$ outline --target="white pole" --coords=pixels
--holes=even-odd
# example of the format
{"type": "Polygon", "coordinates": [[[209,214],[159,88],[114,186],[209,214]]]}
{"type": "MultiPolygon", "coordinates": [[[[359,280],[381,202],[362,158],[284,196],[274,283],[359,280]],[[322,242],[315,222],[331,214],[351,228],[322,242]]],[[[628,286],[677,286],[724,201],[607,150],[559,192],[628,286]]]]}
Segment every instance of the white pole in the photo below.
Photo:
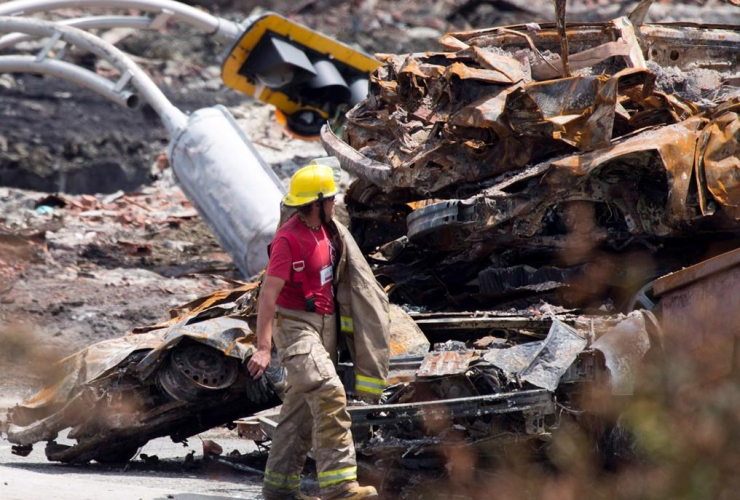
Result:
{"type": "Polygon", "coordinates": [[[19,32],[41,37],[52,37],[49,45],[36,57],[42,61],[54,42],[62,41],[79,47],[89,51],[112,64],[121,74],[121,80],[125,85],[128,81],[138,90],[140,98],[151,106],[159,116],[172,138],[187,126],[187,117],[173,105],[145,72],[124,53],[111,44],[89,33],[73,27],[35,19],[0,16],[0,32],[19,32]]]}
{"type": "MultiPolygon", "coordinates": [[[[56,22],[60,25],[71,26],[80,29],[108,29],[121,27],[125,28],[146,29],[150,29],[154,19],[144,16],[94,16],[90,17],[70,19],[56,22]]],[[[22,42],[35,39],[36,37],[26,34],[13,33],[0,37],[0,50],[3,50],[22,42]]]]}
{"type": "Polygon", "coordinates": [[[11,55],[7,56],[0,56],[0,73],[29,73],[50,75],[64,79],[96,92],[126,108],[133,109],[138,106],[138,97],[130,91],[116,91],[115,83],[95,73],[67,62],[51,59],[37,60],[36,56],[26,56],[11,55]]]}
{"type": "Polygon", "coordinates": [[[238,24],[173,0],[18,0],[0,4],[0,16],[26,16],[33,13],[71,7],[75,9],[93,7],[132,9],[159,13],[164,12],[171,13],[174,19],[188,24],[214,37],[216,41],[226,44],[234,42],[242,31],[238,24]]]}

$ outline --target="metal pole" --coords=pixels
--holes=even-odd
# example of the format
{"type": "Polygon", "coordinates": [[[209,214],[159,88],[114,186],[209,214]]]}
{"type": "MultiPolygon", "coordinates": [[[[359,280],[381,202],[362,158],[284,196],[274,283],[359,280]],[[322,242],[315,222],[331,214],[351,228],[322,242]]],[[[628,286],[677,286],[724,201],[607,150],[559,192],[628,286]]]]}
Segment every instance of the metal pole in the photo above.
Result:
{"type": "Polygon", "coordinates": [[[95,73],[67,62],[51,59],[37,60],[36,56],[24,56],[10,55],[8,56],[0,56],[0,73],[15,73],[19,72],[52,75],[72,82],[96,92],[126,108],[133,109],[138,106],[138,96],[128,91],[116,91],[115,83],[95,73]]]}
{"type": "Polygon", "coordinates": [[[280,217],[280,203],[285,188],[237,124],[226,108],[218,105],[211,108],[200,109],[190,115],[187,129],[172,139],[168,151],[168,156],[181,188],[217,237],[221,245],[230,255],[246,278],[261,272],[268,263],[267,246],[273,239],[280,217]]]}
{"type": "Polygon", "coordinates": [[[561,57],[563,69],[563,76],[570,77],[571,73],[569,65],[569,48],[566,25],[566,14],[567,0],[555,0],[556,21],[557,29],[561,44],[561,57]]]}
{"type": "Polygon", "coordinates": [[[172,105],[146,74],[122,52],[99,38],[73,27],[32,19],[0,16],[0,32],[17,32],[50,38],[36,57],[36,61],[43,61],[59,42],[69,43],[93,53],[111,63],[122,75],[113,88],[119,92],[130,83],[140,92],[140,97],[154,108],[164,123],[171,138],[168,154],[172,167],[183,190],[245,276],[252,276],[264,268],[268,260],[266,249],[274,234],[280,215],[279,204],[283,194],[284,187],[247,138],[226,109],[220,106],[198,110],[187,117],[172,105]]]}
{"type": "Polygon", "coordinates": [[[19,32],[41,37],[53,37],[37,57],[38,61],[43,59],[56,42],[61,41],[74,45],[89,51],[111,63],[121,73],[121,79],[116,86],[119,91],[130,82],[139,92],[139,96],[153,108],[163,122],[172,138],[187,126],[187,117],[173,105],[145,72],[119,49],[97,37],[81,30],[68,26],[62,26],[55,23],[33,19],[0,16],[0,32],[19,32]]]}
{"type": "Polygon", "coordinates": [[[136,9],[148,12],[156,12],[170,14],[173,19],[186,23],[214,37],[217,41],[225,44],[232,43],[238,38],[242,30],[237,23],[216,16],[173,0],[18,0],[0,4],[0,16],[25,16],[33,13],[71,7],[76,8],[96,7],[130,9],[136,9]]]}
{"type": "MultiPolygon", "coordinates": [[[[69,19],[56,22],[60,25],[71,26],[80,29],[108,29],[122,27],[126,28],[145,29],[150,29],[154,19],[146,16],[94,16],[92,17],[69,19]]],[[[15,33],[0,37],[0,50],[8,48],[22,42],[35,39],[36,37],[26,34],[15,33]]]]}

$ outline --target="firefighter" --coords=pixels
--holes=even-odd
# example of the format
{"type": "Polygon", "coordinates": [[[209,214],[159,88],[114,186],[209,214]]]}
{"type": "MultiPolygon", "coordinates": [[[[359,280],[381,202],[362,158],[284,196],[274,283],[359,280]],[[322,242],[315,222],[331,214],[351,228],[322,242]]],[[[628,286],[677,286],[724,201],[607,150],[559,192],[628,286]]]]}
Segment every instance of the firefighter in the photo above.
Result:
{"type": "Polygon", "coordinates": [[[356,394],[366,400],[377,400],[383,389],[388,368],[389,334],[388,300],[347,229],[334,220],[334,198],[338,191],[331,166],[312,163],[295,173],[291,180],[290,191],[283,199],[283,207],[296,210],[278,230],[271,246],[270,259],[260,294],[257,325],[258,348],[248,363],[248,370],[255,379],[260,377],[269,365],[272,341],[287,372],[287,385],[279,422],[274,434],[264,477],[263,492],[266,500],[313,500],[300,492],[300,477],[308,451],[313,447],[322,499],[370,499],[378,496],[374,486],[361,487],[357,481],[357,466],[344,387],[336,371],[338,331],[346,335],[347,344],[355,360],[356,394]]]}

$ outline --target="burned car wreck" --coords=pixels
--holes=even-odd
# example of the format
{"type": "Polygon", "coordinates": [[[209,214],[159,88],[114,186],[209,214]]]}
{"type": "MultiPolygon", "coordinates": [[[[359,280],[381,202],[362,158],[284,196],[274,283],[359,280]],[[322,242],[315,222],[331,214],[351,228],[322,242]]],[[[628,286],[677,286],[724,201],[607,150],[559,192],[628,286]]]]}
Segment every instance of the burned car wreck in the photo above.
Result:
{"type": "MultiPolygon", "coordinates": [[[[442,39],[446,52],[381,56],[384,65],[371,76],[370,97],[350,110],[341,139],[326,127],[321,134],[326,150],[357,178],[346,195],[353,233],[394,304],[391,371],[381,404],[350,407],[359,447],[365,454],[432,450],[445,444],[545,439],[565,415],[578,421],[582,412],[580,395],[597,386],[618,397],[631,395],[642,358],[670,342],[671,331],[664,332],[652,292],[653,280],[722,252],[738,237],[738,192],[736,177],[740,147],[740,30],[731,27],[645,24],[646,0],[631,15],[602,24],[525,25],[449,34],[442,39]]],[[[67,462],[128,459],[149,439],[168,434],[177,442],[210,427],[236,422],[244,438],[266,441],[275,425],[275,412],[255,414],[279,404],[280,371],[277,365],[268,385],[249,381],[244,366],[254,343],[253,325],[258,284],[245,285],[215,293],[174,310],[170,321],[136,331],[121,339],[97,344],[63,361],[61,381],[10,411],[4,428],[19,454],[35,443],[48,440],[47,458],[67,462]],[[66,427],[79,444],[63,448],[53,440],[66,427]]],[[[349,358],[340,356],[340,370],[351,393],[353,371],[349,358]]]]}
{"type": "MultiPolygon", "coordinates": [[[[6,423],[8,439],[15,444],[14,453],[30,453],[33,442],[48,441],[46,452],[48,459],[65,462],[117,462],[129,460],[143,444],[156,437],[167,435],[178,441],[214,426],[228,423],[247,412],[268,408],[280,402],[267,383],[254,383],[240,364],[252,353],[252,334],[246,321],[237,314],[240,308],[249,309],[256,286],[247,286],[225,293],[217,293],[173,311],[171,320],[151,328],[143,328],[123,337],[94,344],[60,361],[56,370],[59,380],[53,385],[45,388],[20,406],[10,409],[6,423]],[[58,445],[54,441],[60,431],[71,428],[68,437],[78,440],[75,446],[58,445]],[[224,316],[219,304],[237,297],[241,299],[232,316],[224,316]]],[[[271,376],[279,377],[280,373],[270,372],[271,376]]]]}
{"type": "Polygon", "coordinates": [[[355,237],[378,265],[377,274],[398,301],[438,309],[464,310],[498,308],[507,298],[538,297],[564,305],[599,307],[609,298],[618,310],[651,280],[707,257],[709,243],[733,238],[737,231],[734,172],[737,167],[737,131],[740,88],[736,78],[740,32],[730,27],[639,24],[639,11],[606,24],[567,24],[569,58],[565,67],[560,57],[561,42],[556,25],[530,25],[448,34],[442,41],[448,52],[383,56],[386,63],[373,77],[370,97],[350,111],[342,140],[325,128],[323,138],[327,151],[340,159],[343,167],[360,177],[347,194],[355,237]],[[647,263],[643,269],[626,265],[624,256],[640,254],[647,263]]]}
{"type": "MultiPolygon", "coordinates": [[[[590,384],[608,385],[614,394],[631,394],[634,371],[653,342],[660,342],[660,329],[652,313],[638,310],[630,315],[586,318],[563,311],[526,317],[492,313],[476,317],[417,314],[411,316],[395,305],[392,309],[391,335],[392,357],[387,388],[379,405],[358,404],[350,408],[360,447],[367,455],[414,447],[421,453],[447,443],[445,436],[452,427],[432,424],[455,422],[454,429],[465,432],[465,440],[544,438],[559,422],[557,406],[568,405],[571,397],[590,384]],[[455,339],[436,345],[433,351],[419,324],[431,332],[455,330],[477,340],[469,344],[455,339]]],[[[236,421],[243,436],[259,441],[268,440],[277,415],[267,410],[278,405],[284,377],[276,359],[264,378],[256,382],[247,375],[245,363],[253,352],[255,307],[259,284],[246,284],[237,288],[215,292],[171,311],[171,320],[139,329],[121,338],[97,343],[59,362],[59,381],[8,412],[4,428],[16,454],[28,454],[36,442],[47,441],[46,454],[49,460],[67,462],[118,462],[130,459],[148,440],[167,435],[178,442],[207,429],[236,421]],[[78,440],[74,446],[56,444],[57,435],[69,428],[68,438],[78,440]]],[[[345,361],[338,366],[350,394],[354,385],[352,363],[345,361]]]]}
{"type": "MultiPolygon", "coordinates": [[[[382,456],[405,457],[438,452],[443,446],[482,443],[495,446],[529,440],[546,440],[559,424],[565,410],[579,408],[578,398],[581,394],[597,388],[615,396],[632,395],[635,375],[642,360],[652,345],[660,345],[662,332],[654,316],[649,311],[637,311],[627,315],[585,319],[581,316],[565,313],[524,317],[491,314],[474,317],[449,317],[417,319],[419,323],[435,321],[449,335],[477,340],[471,342],[452,340],[434,345],[434,349],[422,355],[405,355],[392,358],[388,386],[381,404],[351,406],[349,410],[358,447],[365,456],[382,456]]],[[[240,436],[257,441],[269,440],[279,415],[272,411],[237,421],[240,436]]]]}

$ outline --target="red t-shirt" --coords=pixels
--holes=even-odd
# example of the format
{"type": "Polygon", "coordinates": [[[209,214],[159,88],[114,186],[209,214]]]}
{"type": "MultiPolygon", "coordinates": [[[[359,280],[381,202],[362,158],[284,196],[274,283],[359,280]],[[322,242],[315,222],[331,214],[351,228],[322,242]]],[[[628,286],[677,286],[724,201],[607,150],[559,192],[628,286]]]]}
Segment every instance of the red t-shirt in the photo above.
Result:
{"type": "Polygon", "coordinates": [[[269,262],[266,274],[287,281],[278,297],[277,304],[283,308],[305,311],[305,298],[302,285],[293,283],[291,279],[293,275],[292,267],[293,261],[290,245],[287,239],[281,235],[288,231],[294,235],[299,245],[301,257],[305,262],[304,276],[310,290],[315,296],[316,308],[315,312],[319,314],[333,314],[335,309],[333,283],[333,272],[332,267],[335,253],[327,232],[323,226],[319,232],[313,232],[304,225],[296,215],[290,218],[277,232],[272,243],[269,262]]]}

